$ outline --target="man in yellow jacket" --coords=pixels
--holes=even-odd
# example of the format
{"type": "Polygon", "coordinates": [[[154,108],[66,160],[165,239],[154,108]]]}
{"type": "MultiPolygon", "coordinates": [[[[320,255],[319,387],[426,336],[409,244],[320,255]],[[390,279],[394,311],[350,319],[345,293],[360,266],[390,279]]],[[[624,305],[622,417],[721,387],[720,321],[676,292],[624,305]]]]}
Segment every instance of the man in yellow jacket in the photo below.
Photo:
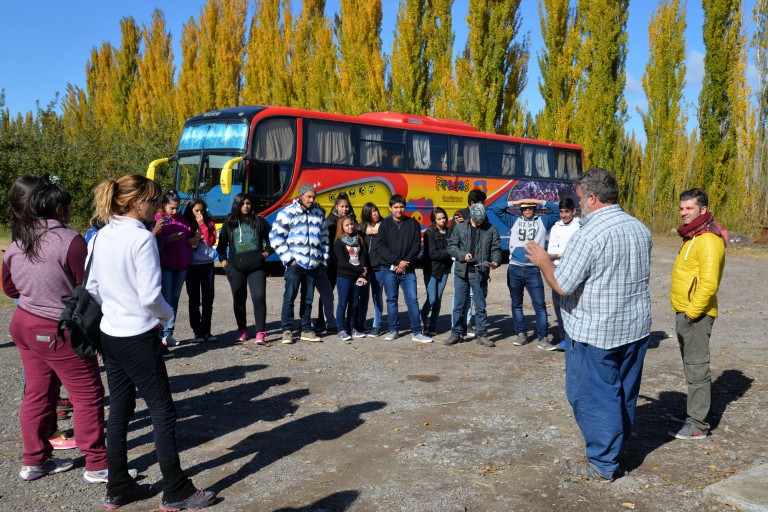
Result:
{"type": "Polygon", "coordinates": [[[726,243],[728,238],[727,231],[718,224],[708,210],[708,197],[701,189],[690,189],[680,195],[680,212],[682,224],[677,231],[684,241],[674,263],[671,279],[671,305],[676,314],[676,331],[684,366],[684,371],[688,389],[687,416],[672,416],[672,420],[683,425],[668,432],[677,439],[704,439],[708,434],[710,426],[708,422],[711,408],[711,383],[709,342],[714,321],[717,316],[717,293],[724,269],[726,243]]]}

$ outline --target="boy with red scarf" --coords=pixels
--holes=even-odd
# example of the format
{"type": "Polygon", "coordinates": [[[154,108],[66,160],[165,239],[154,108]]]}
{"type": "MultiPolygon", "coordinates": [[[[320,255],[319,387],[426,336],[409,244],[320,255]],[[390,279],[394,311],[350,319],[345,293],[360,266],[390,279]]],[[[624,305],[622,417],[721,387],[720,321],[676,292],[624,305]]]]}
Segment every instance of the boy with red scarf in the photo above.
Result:
{"type": "Polygon", "coordinates": [[[684,371],[688,388],[687,411],[685,415],[671,416],[671,420],[683,424],[667,433],[678,439],[704,439],[708,434],[710,426],[708,422],[711,409],[711,382],[709,341],[718,305],[716,296],[723,273],[728,232],[717,223],[708,209],[708,197],[701,189],[692,189],[681,193],[679,210],[683,224],[678,229],[678,233],[683,239],[683,244],[677,256],[672,270],[670,295],[672,307],[676,313],[676,331],[684,366],[684,371]]]}

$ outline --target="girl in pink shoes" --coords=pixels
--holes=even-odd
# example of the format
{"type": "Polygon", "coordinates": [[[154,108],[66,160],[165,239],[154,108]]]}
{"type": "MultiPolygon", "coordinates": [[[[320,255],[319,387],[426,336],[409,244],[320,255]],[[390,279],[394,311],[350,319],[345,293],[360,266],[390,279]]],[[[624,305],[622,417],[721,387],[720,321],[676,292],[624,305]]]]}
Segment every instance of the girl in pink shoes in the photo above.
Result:
{"type": "Polygon", "coordinates": [[[248,339],[246,319],[246,308],[247,290],[250,289],[254,312],[256,333],[256,344],[262,345],[266,344],[266,283],[265,260],[273,251],[269,241],[270,225],[253,210],[251,198],[245,193],[240,193],[234,197],[231,211],[222,226],[217,251],[232,291],[234,312],[238,330],[237,341],[244,341],[248,339]]]}
{"type": "Polygon", "coordinates": [[[180,343],[173,336],[179,300],[193,252],[193,247],[200,243],[201,234],[194,231],[186,217],[179,212],[180,198],[175,190],[169,189],[162,197],[161,209],[155,216],[156,225],[161,224],[159,235],[162,241],[162,247],[160,258],[163,299],[173,307],[173,316],[168,319],[163,330],[163,346],[175,346],[180,343]]]}
{"type": "Polygon", "coordinates": [[[214,296],[214,261],[216,253],[214,247],[217,239],[215,224],[208,214],[206,202],[198,197],[187,204],[184,215],[189,223],[200,235],[200,240],[197,246],[193,246],[193,252],[186,276],[186,285],[190,325],[193,331],[195,342],[213,342],[218,340],[211,332],[211,326],[214,296]]]}

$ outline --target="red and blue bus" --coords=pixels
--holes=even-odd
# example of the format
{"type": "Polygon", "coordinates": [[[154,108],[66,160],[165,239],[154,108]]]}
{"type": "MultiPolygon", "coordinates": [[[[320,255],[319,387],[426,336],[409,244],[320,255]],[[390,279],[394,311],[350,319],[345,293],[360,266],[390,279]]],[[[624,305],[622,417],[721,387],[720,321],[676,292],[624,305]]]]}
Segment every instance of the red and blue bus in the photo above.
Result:
{"type": "MultiPolygon", "coordinates": [[[[427,228],[432,207],[442,206],[449,215],[467,206],[467,192],[478,187],[488,195],[486,205],[529,197],[557,201],[569,197],[576,199],[573,181],[582,171],[583,149],[576,145],[483,133],[470,125],[459,121],[389,112],[368,113],[352,116],[273,106],[242,106],[213,111],[191,117],[185,123],[176,155],[151,162],[147,175],[152,178],[159,163],[174,162],[174,184],[183,201],[199,197],[205,200],[214,219],[220,223],[230,210],[232,194],[248,191],[258,212],[271,222],[279,209],[294,199],[301,184],[310,183],[317,189],[316,201],[329,213],[338,194],[345,191],[357,213],[365,202],[375,202],[383,216],[387,215],[389,198],[396,193],[407,198],[406,213],[427,228]]],[[[500,230],[504,250],[508,250],[509,228],[491,213],[488,218],[500,230]]]]}

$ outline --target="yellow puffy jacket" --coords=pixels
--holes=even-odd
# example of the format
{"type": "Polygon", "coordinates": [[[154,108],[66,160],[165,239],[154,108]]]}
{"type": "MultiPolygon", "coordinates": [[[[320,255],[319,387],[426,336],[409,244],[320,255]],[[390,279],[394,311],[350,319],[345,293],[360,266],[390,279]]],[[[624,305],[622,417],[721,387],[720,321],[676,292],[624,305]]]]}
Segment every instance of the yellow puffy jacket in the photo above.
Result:
{"type": "Polygon", "coordinates": [[[723,272],[725,259],[725,247],[723,239],[719,236],[709,232],[705,232],[683,243],[674,263],[671,279],[671,289],[670,296],[672,308],[677,312],[684,312],[690,319],[697,319],[704,314],[717,318],[717,293],[723,272]]]}

